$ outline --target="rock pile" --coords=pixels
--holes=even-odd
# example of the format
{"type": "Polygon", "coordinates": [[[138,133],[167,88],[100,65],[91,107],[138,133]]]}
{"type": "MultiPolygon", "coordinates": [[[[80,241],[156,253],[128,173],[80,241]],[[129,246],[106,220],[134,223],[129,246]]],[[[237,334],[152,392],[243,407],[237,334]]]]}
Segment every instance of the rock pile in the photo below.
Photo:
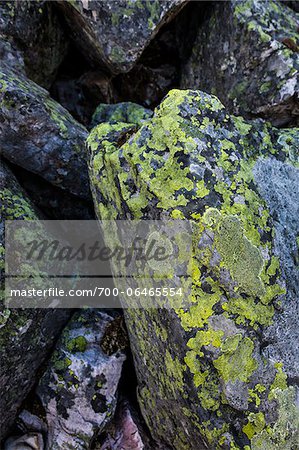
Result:
{"type": "Polygon", "coordinates": [[[103,450],[294,450],[298,448],[299,417],[298,406],[299,356],[298,352],[299,120],[299,22],[297,2],[272,0],[236,0],[209,2],[126,0],[72,0],[38,1],[17,0],[0,3],[0,187],[0,284],[4,290],[5,221],[49,219],[179,219],[190,222],[192,233],[192,259],[187,271],[192,284],[190,304],[165,308],[112,310],[14,309],[5,304],[3,293],[0,306],[0,447],[9,450],[25,449],[46,450],[90,449],[103,450]]]}

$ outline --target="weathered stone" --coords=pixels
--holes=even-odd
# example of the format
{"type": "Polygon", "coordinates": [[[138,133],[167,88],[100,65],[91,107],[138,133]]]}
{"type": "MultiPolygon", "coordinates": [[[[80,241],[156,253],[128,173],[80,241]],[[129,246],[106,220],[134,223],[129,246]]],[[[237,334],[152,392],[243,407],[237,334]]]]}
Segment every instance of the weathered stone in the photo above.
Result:
{"type": "Polygon", "coordinates": [[[68,319],[69,313],[62,310],[57,311],[53,310],[29,309],[23,310],[6,308],[3,304],[3,297],[4,243],[4,220],[36,220],[38,216],[30,201],[23,192],[10,170],[1,161],[0,172],[0,185],[1,189],[0,198],[1,213],[0,232],[0,269],[1,273],[0,336],[0,388],[1,392],[0,403],[0,443],[6,435],[15,418],[21,404],[36,381],[37,371],[45,359],[57,336],[68,319]]]}
{"type": "Polygon", "coordinates": [[[176,24],[188,8],[187,6],[171,22],[162,28],[144,51],[135,66],[129,72],[120,74],[113,78],[113,86],[115,87],[116,99],[114,102],[125,102],[130,101],[142,105],[147,108],[153,109],[160,103],[169,90],[179,85],[181,64],[175,30],[176,24]]]}
{"type": "Polygon", "coordinates": [[[76,314],[64,331],[49,362],[48,367],[37,388],[37,393],[46,412],[46,418],[48,427],[47,448],[53,450],[70,449],[74,448],[89,449],[91,442],[113,416],[116,404],[116,395],[125,355],[117,349],[112,355],[107,355],[101,347],[101,342],[109,325],[113,321],[113,317],[103,312],[95,310],[89,310],[84,312],[76,314]]]}
{"type": "Polygon", "coordinates": [[[43,439],[42,435],[38,433],[30,433],[25,435],[17,437],[11,437],[5,442],[4,446],[4,450],[44,450],[44,446],[43,439]]]}
{"type": "Polygon", "coordinates": [[[32,202],[44,215],[47,220],[94,220],[95,217],[93,205],[91,197],[87,200],[72,194],[49,183],[42,178],[34,174],[16,166],[14,166],[13,170],[19,182],[29,196],[32,202]]]}
{"type": "Polygon", "coordinates": [[[23,72],[34,81],[44,87],[49,88],[53,82],[59,66],[66,54],[68,46],[68,39],[57,14],[51,3],[43,0],[36,2],[28,0],[16,0],[9,2],[1,2],[0,7],[0,34],[1,60],[10,65],[13,69],[18,70],[23,66],[23,72]]]}
{"type": "Polygon", "coordinates": [[[112,123],[116,123],[120,122],[125,123],[129,123],[138,125],[142,124],[145,120],[149,118],[153,115],[152,111],[132,102],[122,102],[124,103],[110,104],[100,104],[96,109],[93,115],[92,120],[91,126],[94,127],[99,124],[107,122],[112,123]]]}
{"type": "Polygon", "coordinates": [[[173,17],[185,4],[185,0],[168,0],[161,2],[157,0],[148,1],[142,0],[138,2],[132,1],[118,0],[111,2],[100,2],[76,0],[68,1],[58,0],[58,4],[64,12],[66,18],[73,33],[73,37],[88,59],[95,65],[105,64],[113,73],[127,72],[133,67],[143,51],[161,27],[173,17]]]}
{"type": "Polygon", "coordinates": [[[86,129],[74,120],[70,114],[50,97],[47,91],[3,65],[0,72],[0,151],[8,160],[22,167],[39,175],[51,183],[57,186],[83,198],[89,198],[88,177],[84,145],[87,134],[86,129]]]}
{"type": "Polygon", "coordinates": [[[190,307],[167,309],[126,309],[126,318],[139,384],[139,399],[143,414],[152,433],[165,448],[199,450],[207,447],[212,449],[275,450],[296,448],[299,416],[296,400],[298,393],[298,348],[290,338],[295,335],[295,324],[298,319],[298,273],[294,268],[298,261],[298,195],[298,129],[278,130],[260,120],[246,122],[240,117],[231,116],[216,97],[197,91],[175,91],[170,93],[156,110],[154,116],[136,130],[136,124],[129,129],[127,124],[101,124],[92,131],[88,139],[91,156],[90,173],[97,213],[100,218],[147,219],[163,217],[190,219],[194,235],[192,274],[192,301],[190,307]]]}
{"type": "Polygon", "coordinates": [[[140,425],[134,416],[130,403],[126,400],[122,399],[119,405],[112,425],[106,432],[106,437],[102,443],[96,445],[96,450],[144,450],[155,449],[148,441],[143,440],[140,430],[140,425]]]}
{"type": "Polygon", "coordinates": [[[216,3],[212,8],[208,8],[205,20],[199,28],[197,37],[189,61],[183,69],[181,84],[182,88],[200,89],[216,95],[234,113],[241,113],[251,117],[257,115],[271,120],[274,125],[283,126],[287,124],[298,125],[299,107],[298,95],[299,89],[299,37],[298,30],[299,22],[298,15],[280,2],[272,1],[253,0],[239,1],[234,0],[216,3]]]}

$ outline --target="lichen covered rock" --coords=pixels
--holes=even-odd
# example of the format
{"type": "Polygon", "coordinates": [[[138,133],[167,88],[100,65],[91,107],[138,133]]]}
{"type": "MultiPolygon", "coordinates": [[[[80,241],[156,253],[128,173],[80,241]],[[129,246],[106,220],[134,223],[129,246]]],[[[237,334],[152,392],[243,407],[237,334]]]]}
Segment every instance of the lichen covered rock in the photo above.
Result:
{"type": "Polygon", "coordinates": [[[94,310],[89,310],[75,315],[64,331],[48,364],[48,368],[38,384],[37,393],[45,410],[48,428],[47,443],[47,448],[54,450],[69,449],[89,449],[92,441],[113,416],[116,404],[116,394],[125,356],[123,352],[116,348],[113,354],[106,354],[101,345],[109,326],[115,318],[105,313],[94,310]]]}
{"type": "Polygon", "coordinates": [[[50,97],[47,91],[3,65],[0,72],[0,153],[13,163],[37,174],[49,182],[78,196],[85,198],[89,197],[88,175],[87,170],[84,144],[87,134],[86,129],[74,120],[70,114],[50,97]]]}
{"type": "Polygon", "coordinates": [[[144,121],[153,115],[152,111],[132,102],[122,102],[124,103],[110,104],[100,104],[96,109],[93,115],[92,120],[92,128],[99,124],[107,122],[112,123],[119,123],[117,122],[130,123],[140,125],[144,121]]]}
{"type": "Polygon", "coordinates": [[[126,72],[132,68],[143,51],[164,23],[171,19],[180,9],[185,4],[185,0],[168,0],[161,2],[157,0],[126,1],[122,0],[116,0],[112,2],[100,2],[78,0],[68,1],[58,0],[59,7],[63,10],[78,46],[83,50],[87,58],[96,65],[105,64],[114,73],[126,72]]]}
{"type": "Polygon", "coordinates": [[[143,414],[151,431],[164,448],[185,449],[240,449],[245,450],[296,449],[299,415],[297,406],[298,350],[292,340],[298,318],[298,274],[295,270],[298,252],[296,239],[299,229],[298,213],[291,211],[292,202],[298,203],[298,129],[280,131],[259,119],[248,123],[240,117],[231,116],[217,98],[199,91],[177,91],[172,91],[155,111],[154,116],[137,129],[126,124],[101,124],[92,131],[88,139],[90,155],[90,175],[98,217],[108,219],[138,219],[181,218],[191,220],[194,242],[191,267],[192,293],[190,307],[167,309],[126,309],[126,319],[139,382],[138,395],[143,414]]]}
{"type": "Polygon", "coordinates": [[[3,277],[4,263],[4,220],[36,220],[38,216],[30,201],[23,192],[11,171],[1,161],[0,172],[0,215],[1,219],[0,226],[0,289],[1,293],[0,304],[0,387],[1,391],[0,404],[1,415],[0,420],[0,442],[4,438],[15,418],[18,410],[22,402],[26,397],[36,381],[37,371],[45,359],[57,336],[68,319],[69,313],[62,310],[57,311],[53,310],[29,309],[23,310],[6,308],[3,303],[4,281],[3,277]]]}
{"type": "Polygon", "coordinates": [[[50,87],[55,77],[58,68],[66,54],[68,46],[68,39],[52,2],[40,1],[36,2],[28,0],[16,0],[9,2],[1,2],[0,7],[0,48],[1,60],[9,65],[14,69],[19,71],[21,69],[32,80],[46,88],[50,87]]]}
{"type": "Polygon", "coordinates": [[[298,30],[299,22],[298,15],[285,5],[277,1],[247,0],[243,1],[233,1],[219,2],[207,10],[206,17],[199,29],[190,58],[183,70],[181,84],[181,88],[201,89],[218,96],[223,103],[235,113],[241,113],[253,116],[258,115],[271,120],[274,125],[298,124],[299,106],[298,100],[299,84],[299,37],[298,30]]]}

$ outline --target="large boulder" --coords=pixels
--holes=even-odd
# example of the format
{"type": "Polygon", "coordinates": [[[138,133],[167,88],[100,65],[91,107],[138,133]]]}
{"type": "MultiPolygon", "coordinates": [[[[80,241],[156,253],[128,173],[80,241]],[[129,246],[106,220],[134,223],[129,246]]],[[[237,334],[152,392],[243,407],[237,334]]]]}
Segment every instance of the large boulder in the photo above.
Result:
{"type": "Polygon", "coordinates": [[[113,340],[113,335],[109,335],[109,329],[113,328],[113,323],[120,320],[107,313],[95,310],[89,310],[81,313],[77,313],[64,331],[49,362],[46,370],[37,387],[37,393],[45,412],[48,429],[47,438],[47,448],[52,450],[69,449],[89,449],[92,442],[97,435],[112,418],[116,407],[117,390],[125,358],[125,354],[121,351],[122,343],[113,341],[114,352],[107,354],[103,349],[103,339],[106,343],[113,340]]]}
{"type": "Polygon", "coordinates": [[[4,284],[3,274],[4,266],[4,230],[5,220],[37,220],[39,216],[28,198],[22,190],[12,172],[1,161],[0,174],[0,185],[1,189],[0,198],[1,212],[0,235],[0,268],[1,272],[0,327],[0,358],[1,362],[0,369],[0,408],[1,412],[0,421],[0,442],[7,433],[15,418],[20,405],[36,382],[38,370],[52,348],[53,344],[69,317],[69,313],[64,310],[18,309],[10,309],[4,306],[3,300],[4,284]]]}
{"type": "Polygon", "coordinates": [[[73,33],[73,37],[88,59],[95,65],[105,64],[113,73],[127,72],[133,67],[143,51],[162,26],[172,18],[185,4],[185,0],[168,0],[161,2],[157,0],[145,1],[147,0],[135,1],[116,0],[112,2],[74,0],[76,1],[57,0],[58,4],[63,11],[66,19],[73,33]]]}
{"type": "Polygon", "coordinates": [[[277,130],[260,119],[250,122],[230,115],[218,98],[199,91],[170,91],[152,117],[136,131],[136,124],[101,124],[92,131],[88,139],[90,155],[90,174],[98,218],[113,219],[157,219],[162,218],[189,219],[193,232],[192,275],[192,296],[189,306],[164,309],[127,309],[125,314],[139,383],[138,392],[142,412],[152,433],[160,441],[162,448],[193,449],[294,450],[297,444],[299,416],[296,400],[298,393],[298,348],[296,344],[298,313],[298,237],[299,226],[298,203],[298,151],[299,129],[277,130]]]}
{"type": "Polygon", "coordinates": [[[48,92],[23,76],[3,65],[0,71],[0,153],[13,163],[39,175],[49,182],[78,196],[85,198],[89,197],[88,175],[84,143],[88,133],[85,128],[73,119],[69,113],[49,96],[48,92]]]}
{"type": "Polygon", "coordinates": [[[28,0],[16,0],[11,2],[1,2],[0,7],[0,50],[1,60],[4,61],[16,70],[21,71],[34,81],[46,88],[49,88],[53,82],[59,66],[66,54],[68,46],[68,39],[57,13],[52,3],[44,0],[36,2],[28,0]]]}
{"type": "Polygon", "coordinates": [[[216,2],[212,7],[208,8],[203,22],[199,28],[190,58],[182,71],[181,88],[200,89],[216,95],[231,111],[253,116],[258,115],[269,119],[276,125],[298,124],[299,106],[298,98],[299,86],[299,36],[298,32],[299,20],[298,15],[282,3],[270,0],[250,0],[242,1],[233,0],[222,2],[216,2]]]}

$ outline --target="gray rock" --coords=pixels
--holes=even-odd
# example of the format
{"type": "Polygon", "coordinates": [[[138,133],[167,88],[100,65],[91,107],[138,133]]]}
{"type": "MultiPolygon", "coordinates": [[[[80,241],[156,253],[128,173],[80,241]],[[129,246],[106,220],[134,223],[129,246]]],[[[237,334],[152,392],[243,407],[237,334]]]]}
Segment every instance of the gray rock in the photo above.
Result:
{"type": "Polygon", "coordinates": [[[4,239],[4,220],[38,220],[38,214],[20,187],[12,172],[1,161],[0,174],[0,185],[1,189],[0,200],[1,209],[0,238],[0,282],[1,286],[0,321],[0,388],[1,392],[0,401],[0,443],[6,435],[16,416],[21,403],[26,397],[36,381],[37,373],[39,368],[47,356],[53,344],[69,317],[69,313],[63,310],[19,309],[7,309],[3,303],[3,299],[4,239]]]}
{"type": "Polygon", "coordinates": [[[132,411],[132,407],[128,401],[123,399],[119,404],[114,423],[111,431],[110,429],[106,431],[107,436],[103,443],[96,445],[96,450],[137,450],[154,449],[154,447],[149,444],[148,440],[143,439],[141,428],[132,411]]]}
{"type": "Polygon", "coordinates": [[[258,115],[271,120],[274,125],[298,124],[299,106],[298,100],[299,84],[299,54],[298,15],[290,9],[278,1],[266,0],[253,0],[231,1],[219,2],[207,10],[205,19],[199,29],[189,60],[182,70],[181,88],[200,89],[216,95],[229,108],[231,112],[254,116],[258,115]]]}
{"type": "Polygon", "coordinates": [[[69,2],[58,0],[58,4],[63,11],[71,29],[76,43],[83,51],[86,57],[95,65],[104,64],[114,73],[127,72],[133,67],[143,51],[159,30],[161,26],[173,18],[176,13],[187,3],[183,0],[168,0],[161,2],[157,0],[148,1],[144,0],[137,2],[133,1],[117,0],[110,2],[74,0],[69,2]]]}
{"type": "Polygon", "coordinates": [[[68,39],[53,4],[44,0],[36,2],[28,0],[16,0],[9,2],[1,2],[0,7],[0,50],[1,60],[16,70],[20,70],[34,81],[44,87],[49,88],[54,80],[58,68],[66,54],[68,46],[68,39]]]}
{"type": "Polygon", "coordinates": [[[88,139],[89,150],[91,155],[90,174],[97,214],[104,219],[145,219],[182,218],[190,220],[193,232],[192,275],[192,300],[187,306],[159,309],[126,309],[125,313],[138,380],[138,396],[143,415],[152,434],[164,448],[212,449],[291,450],[296,448],[299,427],[297,364],[298,350],[291,338],[298,316],[297,274],[294,268],[298,222],[298,129],[278,130],[260,119],[248,123],[241,117],[231,116],[217,98],[199,91],[174,91],[169,93],[150,119],[124,136],[125,124],[101,124],[92,131],[88,139]]]}
{"type": "Polygon", "coordinates": [[[47,449],[51,450],[72,449],[89,449],[91,443],[95,437],[112,418],[115,410],[117,390],[125,355],[119,349],[108,355],[101,346],[104,338],[109,341],[109,325],[113,322],[113,317],[97,310],[90,310],[76,314],[65,329],[56,347],[45,373],[41,379],[37,388],[37,392],[46,413],[46,419],[48,427],[47,442],[47,449]]]}
{"type": "Polygon", "coordinates": [[[258,158],[253,170],[255,181],[261,196],[265,199],[271,214],[274,219],[274,254],[279,257],[281,270],[287,286],[287,293],[280,306],[281,312],[267,332],[268,345],[264,348],[263,353],[268,359],[281,361],[290,380],[299,380],[299,349],[298,345],[299,339],[298,319],[299,315],[299,280],[298,265],[299,261],[298,248],[299,222],[299,190],[298,169],[291,165],[272,158],[258,158]]]}
{"type": "Polygon", "coordinates": [[[43,439],[42,435],[38,433],[31,433],[18,437],[11,437],[5,442],[4,446],[4,450],[44,450],[44,446],[43,439]]]}
{"type": "Polygon", "coordinates": [[[85,140],[87,136],[87,130],[72,118],[70,114],[50,97],[47,91],[30,81],[22,75],[10,70],[7,66],[3,65],[0,72],[0,153],[13,163],[37,174],[49,182],[78,196],[85,198],[89,197],[88,177],[85,153],[85,140]]]}

